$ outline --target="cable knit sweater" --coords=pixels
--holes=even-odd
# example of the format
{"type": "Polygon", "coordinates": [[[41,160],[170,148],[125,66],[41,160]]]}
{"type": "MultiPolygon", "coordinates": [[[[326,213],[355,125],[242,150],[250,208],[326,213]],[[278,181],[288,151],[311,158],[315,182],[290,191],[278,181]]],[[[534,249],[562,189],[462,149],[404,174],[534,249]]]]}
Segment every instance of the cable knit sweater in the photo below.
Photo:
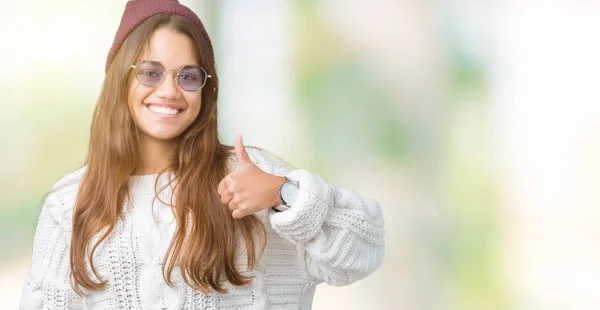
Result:
{"type": "MultiPolygon", "coordinates": [[[[72,212],[80,179],[85,171],[84,167],[60,179],[43,205],[35,236],[31,269],[24,286],[20,309],[270,309],[310,309],[316,285],[322,282],[337,286],[347,285],[372,273],[382,263],[384,246],[383,216],[377,202],[360,196],[349,190],[334,187],[315,174],[305,170],[293,170],[263,150],[249,147],[247,151],[252,161],[260,168],[269,173],[286,177],[299,182],[299,195],[291,209],[280,213],[269,210],[258,212],[267,229],[267,245],[257,268],[251,271],[255,277],[250,284],[240,287],[225,283],[228,293],[203,293],[185,285],[178,268],[173,269],[174,287],[168,287],[162,276],[163,259],[176,226],[172,210],[154,197],[154,185],[157,175],[131,177],[130,183],[133,202],[108,238],[97,248],[94,263],[102,278],[109,281],[104,290],[88,292],[83,298],[76,294],[70,285],[69,253],[72,224],[72,212]]],[[[170,200],[170,190],[159,193],[164,202],[170,200]]],[[[158,184],[165,184],[172,175],[162,174],[158,184]]],[[[235,169],[236,159],[232,155],[230,164],[235,169]]],[[[238,260],[242,265],[245,260],[241,256],[238,260]]]]}

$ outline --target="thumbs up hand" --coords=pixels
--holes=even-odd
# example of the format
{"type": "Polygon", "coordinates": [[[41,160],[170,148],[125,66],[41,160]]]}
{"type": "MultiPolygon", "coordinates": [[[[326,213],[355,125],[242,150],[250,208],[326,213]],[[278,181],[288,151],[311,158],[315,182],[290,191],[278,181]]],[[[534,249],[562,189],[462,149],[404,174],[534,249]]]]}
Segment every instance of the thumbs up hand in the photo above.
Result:
{"type": "Polygon", "coordinates": [[[221,201],[231,210],[233,218],[241,218],[247,215],[253,214],[264,209],[275,206],[280,204],[278,189],[286,180],[284,177],[273,175],[263,171],[252,162],[243,144],[242,135],[238,135],[234,144],[237,161],[237,168],[223,179],[218,186],[218,192],[221,197],[221,201]]]}

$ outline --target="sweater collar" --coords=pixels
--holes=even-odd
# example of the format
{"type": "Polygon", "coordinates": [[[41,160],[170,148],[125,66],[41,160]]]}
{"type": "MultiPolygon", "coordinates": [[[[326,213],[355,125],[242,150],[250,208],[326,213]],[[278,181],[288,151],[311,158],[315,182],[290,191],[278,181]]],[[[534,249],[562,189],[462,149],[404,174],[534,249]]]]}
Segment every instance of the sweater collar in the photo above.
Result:
{"type": "MultiPolygon", "coordinates": [[[[131,194],[135,195],[138,194],[153,194],[160,191],[161,188],[167,184],[168,184],[171,179],[175,179],[174,173],[170,172],[166,172],[161,174],[153,174],[145,175],[131,176],[129,182],[131,194]]],[[[168,187],[163,190],[163,192],[171,192],[175,184],[173,181],[168,187]]]]}

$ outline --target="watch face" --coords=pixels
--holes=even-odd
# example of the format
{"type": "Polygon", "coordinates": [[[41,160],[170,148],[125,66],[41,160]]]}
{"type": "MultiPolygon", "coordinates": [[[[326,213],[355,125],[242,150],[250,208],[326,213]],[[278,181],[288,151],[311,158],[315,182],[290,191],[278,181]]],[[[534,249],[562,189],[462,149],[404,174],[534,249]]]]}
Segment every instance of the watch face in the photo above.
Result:
{"type": "Polygon", "coordinates": [[[296,201],[298,194],[298,187],[294,184],[290,182],[285,182],[287,183],[284,183],[281,189],[281,196],[284,201],[286,205],[291,205],[296,201]]]}

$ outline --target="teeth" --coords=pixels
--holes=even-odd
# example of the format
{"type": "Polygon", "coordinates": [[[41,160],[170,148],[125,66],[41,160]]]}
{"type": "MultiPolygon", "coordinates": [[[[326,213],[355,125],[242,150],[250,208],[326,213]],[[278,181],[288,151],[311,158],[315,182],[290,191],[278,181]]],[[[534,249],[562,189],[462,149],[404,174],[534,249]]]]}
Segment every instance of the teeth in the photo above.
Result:
{"type": "Polygon", "coordinates": [[[179,111],[178,109],[174,109],[166,107],[162,107],[158,106],[150,105],[149,108],[151,111],[157,113],[167,115],[174,115],[178,113],[179,111]]]}

